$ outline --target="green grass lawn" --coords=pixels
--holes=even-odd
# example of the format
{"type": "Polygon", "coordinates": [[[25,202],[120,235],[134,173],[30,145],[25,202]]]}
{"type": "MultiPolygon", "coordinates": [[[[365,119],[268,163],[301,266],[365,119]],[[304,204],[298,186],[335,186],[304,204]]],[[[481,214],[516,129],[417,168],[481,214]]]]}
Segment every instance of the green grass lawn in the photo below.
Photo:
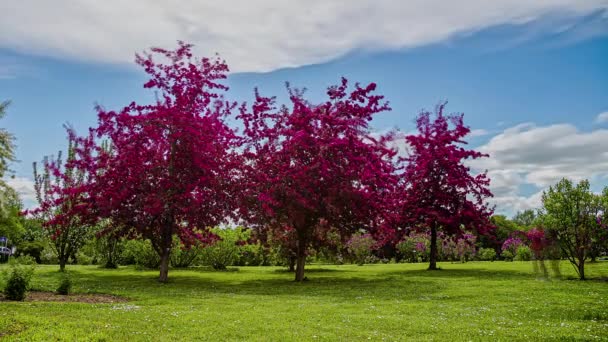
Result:
{"type": "MultiPolygon", "coordinates": [[[[149,340],[153,341],[210,340],[257,340],[262,341],[315,340],[445,340],[579,340],[608,339],[608,282],[601,280],[580,281],[566,278],[575,276],[571,266],[564,262],[561,267],[565,279],[539,280],[533,275],[531,262],[472,262],[464,264],[441,263],[442,271],[425,271],[426,264],[350,265],[335,266],[313,265],[308,267],[308,283],[293,283],[291,274],[278,267],[240,267],[238,271],[218,272],[207,270],[171,270],[169,284],[156,283],[157,271],[137,271],[130,267],[116,270],[104,270],[94,266],[68,266],[74,280],[74,292],[115,294],[129,298],[130,302],[115,304],[56,303],[38,302],[0,302],[0,332],[6,340],[149,340]]],[[[54,291],[60,279],[57,266],[38,266],[33,282],[34,289],[54,291]]],[[[589,265],[588,276],[596,278],[608,276],[608,261],[589,265]]]]}

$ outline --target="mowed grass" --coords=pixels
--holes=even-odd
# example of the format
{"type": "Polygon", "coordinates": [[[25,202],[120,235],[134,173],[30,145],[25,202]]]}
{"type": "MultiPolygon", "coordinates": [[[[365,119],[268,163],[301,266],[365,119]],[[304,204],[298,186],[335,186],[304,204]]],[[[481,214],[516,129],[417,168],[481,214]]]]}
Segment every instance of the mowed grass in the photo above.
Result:
{"type": "MultiPolygon", "coordinates": [[[[570,264],[562,263],[563,278],[559,279],[541,280],[536,277],[530,262],[470,262],[465,264],[440,263],[441,271],[425,271],[426,264],[350,265],[309,265],[307,273],[309,282],[293,283],[291,274],[277,267],[240,267],[237,271],[219,272],[201,269],[171,270],[169,284],[160,284],[156,281],[157,271],[138,271],[130,267],[122,267],[117,270],[104,270],[94,266],[69,266],[76,293],[103,293],[124,296],[130,299],[129,303],[103,304],[26,302],[0,302],[0,333],[7,340],[94,340],[119,341],[247,340],[251,341],[324,340],[350,341],[361,340],[393,341],[416,340],[468,341],[483,340],[581,340],[608,339],[608,282],[599,278],[608,277],[608,262],[590,264],[587,273],[596,280],[581,281],[570,279],[574,274],[570,264]]],[[[33,282],[34,289],[54,291],[60,279],[56,266],[38,266],[33,282]]]]}

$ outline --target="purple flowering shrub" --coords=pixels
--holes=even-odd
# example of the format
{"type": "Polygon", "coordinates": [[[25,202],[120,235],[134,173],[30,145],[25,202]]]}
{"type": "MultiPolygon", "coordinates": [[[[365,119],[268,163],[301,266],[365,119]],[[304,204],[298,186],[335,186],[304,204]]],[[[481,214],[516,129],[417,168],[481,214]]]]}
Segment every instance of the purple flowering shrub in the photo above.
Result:
{"type": "Polygon", "coordinates": [[[372,257],[373,257],[372,252],[376,246],[377,243],[371,235],[367,233],[365,234],[355,234],[347,241],[346,246],[348,252],[353,261],[360,266],[371,261],[372,257]]]}
{"type": "Polygon", "coordinates": [[[428,261],[430,250],[430,238],[429,234],[425,233],[412,233],[405,237],[401,242],[397,244],[397,248],[403,257],[407,262],[424,262],[428,261]]]}

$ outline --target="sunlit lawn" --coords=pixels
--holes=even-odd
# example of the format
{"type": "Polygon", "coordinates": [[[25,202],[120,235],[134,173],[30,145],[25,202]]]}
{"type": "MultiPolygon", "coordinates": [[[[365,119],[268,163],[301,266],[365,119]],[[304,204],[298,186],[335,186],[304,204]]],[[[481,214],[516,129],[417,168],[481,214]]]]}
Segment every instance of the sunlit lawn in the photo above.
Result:
{"type": "MultiPolygon", "coordinates": [[[[69,266],[74,282],[74,292],[115,294],[129,298],[130,302],[117,304],[54,303],[32,302],[0,302],[0,333],[6,340],[149,340],[153,341],[202,340],[258,340],[262,341],[307,340],[450,340],[608,339],[608,281],[597,279],[608,277],[608,261],[588,266],[587,274],[597,280],[580,281],[566,278],[575,276],[571,266],[565,262],[561,265],[563,279],[540,280],[533,274],[531,262],[472,262],[464,264],[441,263],[442,271],[426,272],[424,264],[352,265],[313,265],[308,267],[308,283],[293,283],[291,274],[278,267],[240,267],[238,271],[218,272],[203,269],[171,270],[169,285],[156,282],[157,271],[138,271],[129,267],[116,270],[104,270],[94,266],[69,266]]],[[[33,283],[35,290],[55,290],[59,280],[57,266],[38,266],[33,283]]]]}

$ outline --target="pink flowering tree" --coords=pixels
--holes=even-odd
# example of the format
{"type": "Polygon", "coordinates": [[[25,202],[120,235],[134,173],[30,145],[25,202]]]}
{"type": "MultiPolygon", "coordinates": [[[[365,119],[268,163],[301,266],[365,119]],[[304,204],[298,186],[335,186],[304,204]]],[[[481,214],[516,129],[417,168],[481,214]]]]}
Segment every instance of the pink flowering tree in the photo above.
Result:
{"type": "Polygon", "coordinates": [[[39,206],[35,209],[26,211],[25,215],[30,214],[41,221],[45,232],[50,239],[57,255],[60,271],[64,271],[70,256],[74,261],[79,250],[84,244],[91,233],[95,220],[90,221],[90,217],[76,214],[87,209],[90,199],[84,190],[91,177],[88,173],[74,167],[73,162],[77,146],[73,139],[69,139],[66,160],[62,159],[62,154],[60,150],[56,158],[45,157],[40,169],[37,163],[33,163],[34,181],[34,188],[39,206]]]}
{"type": "Polygon", "coordinates": [[[395,181],[392,160],[396,152],[386,146],[389,137],[374,138],[367,124],[376,114],[390,109],[381,96],[374,93],[376,87],[374,83],[349,89],[347,80],[343,79],[340,85],[330,87],[327,92],[327,100],[319,104],[312,104],[304,98],[303,92],[289,88],[290,106],[276,107],[274,98],[262,97],[256,90],[256,98],[251,108],[241,107],[240,117],[243,121],[245,143],[244,152],[243,203],[241,211],[248,226],[259,231],[273,231],[267,235],[288,237],[293,243],[285,243],[295,247],[296,266],[295,281],[303,281],[307,249],[325,245],[329,230],[336,231],[344,243],[353,233],[361,230],[372,232],[384,223],[382,215],[386,210],[395,181]]]}
{"type": "Polygon", "coordinates": [[[234,131],[225,124],[225,118],[236,105],[223,101],[222,93],[228,89],[222,82],[226,77],[229,67],[219,59],[193,58],[190,45],[181,42],[175,51],[154,48],[144,55],[137,55],[136,61],[150,77],[143,87],[156,90],[157,100],[150,104],[138,104],[134,102],[116,112],[98,107],[99,126],[91,129],[88,136],[76,138],[79,143],[72,166],[91,175],[91,180],[80,190],[86,192],[88,200],[85,210],[65,214],[86,216],[110,222],[108,231],[128,237],[148,239],[160,257],[160,282],[167,282],[173,237],[177,236],[186,247],[198,242],[207,243],[216,238],[209,229],[223,222],[235,208],[233,186],[239,159],[235,149],[238,144],[234,131]],[[102,141],[108,142],[112,149],[103,149],[102,141]]]}
{"type": "Polygon", "coordinates": [[[445,104],[439,104],[434,119],[430,112],[422,112],[416,119],[418,133],[406,136],[406,142],[411,148],[411,154],[403,160],[407,163],[403,175],[403,198],[401,226],[412,227],[430,232],[430,243],[429,270],[437,269],[436,263],[438,258],[437,233],[442,230],[446,235],[461,235],[464,228],[483,234],[491,227],[489,220],[492,210],[485,201],[493,195],[489,189],[489,179],[485,172],[474,175],[464,161],[487,157],[484,153],[464,148],[466,142],[464,138],[470,133],[470,128],[464,125],[462,114],[444,115],[445,104]]]}

